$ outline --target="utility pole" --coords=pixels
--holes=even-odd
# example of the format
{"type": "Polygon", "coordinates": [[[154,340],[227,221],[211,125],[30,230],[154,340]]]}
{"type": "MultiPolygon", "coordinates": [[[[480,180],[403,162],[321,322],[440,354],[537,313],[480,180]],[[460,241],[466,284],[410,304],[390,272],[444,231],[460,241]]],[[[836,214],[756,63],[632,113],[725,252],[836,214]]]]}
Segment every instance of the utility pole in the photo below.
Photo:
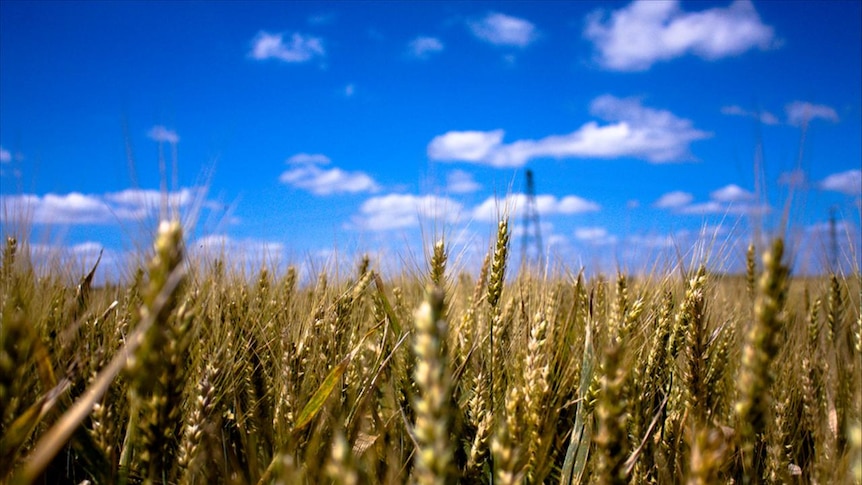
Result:
{"type": "Polygon", "coordinates": [[[526,197],[527,199],[523,214],[523,230],[521,252],[521,266],[535,263],[540,270],[544,264],[543,246],[540,228],[539,214],[536,202],[534,177],[532,170],[527,169],[525,173],[526,197]]]}

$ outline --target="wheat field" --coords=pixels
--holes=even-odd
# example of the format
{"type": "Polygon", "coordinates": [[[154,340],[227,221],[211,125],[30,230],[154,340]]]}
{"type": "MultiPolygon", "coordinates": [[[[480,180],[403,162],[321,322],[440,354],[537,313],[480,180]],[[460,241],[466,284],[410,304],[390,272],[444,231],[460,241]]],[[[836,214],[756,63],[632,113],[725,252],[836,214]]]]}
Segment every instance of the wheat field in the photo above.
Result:
{"type": "Polygon", "coordinates": [[[0,481],[6,483],[325,484],[574,483],[625,484],[795,483],[862,484],[862,277],[857,273],[798,278],[790,273],[783,239],[749,249],[747,275],[714,273],[699,261],[682,271],[651,277],[617,274],[586,277],[582,269],[548,275],[509,267],[510,225],[502,219],[479,274],[456,272],[447,266],[451,249],[444,240],[432,243],[427,267],[422,273],[382,274],[366,256],[351,274],[337,278],[323,271],[307,285],[293,266],[281,273],[266,268],[251,276],[230,269],[229,257],[205,262],[187,256],[180,223],[162,223],[147,259],[127,285],[93,285],[98,266],[71,285],[59,271],[42,276],[33,270],[24,241],[9,237],[3,249],[0,285],[0,481]]]}

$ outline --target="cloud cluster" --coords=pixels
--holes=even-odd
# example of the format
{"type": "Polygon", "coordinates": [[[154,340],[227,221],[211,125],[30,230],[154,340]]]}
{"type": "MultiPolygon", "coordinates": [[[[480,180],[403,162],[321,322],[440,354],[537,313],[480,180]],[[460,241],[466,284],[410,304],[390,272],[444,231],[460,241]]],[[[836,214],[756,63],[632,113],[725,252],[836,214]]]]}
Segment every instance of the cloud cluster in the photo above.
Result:
{"type": "Polygon", "coordinates": [[[447,179],[446,192],[454,194],[462,194],[477,192],[482,186],[474,180],[472,173],[456,169],[447,174],[447,179]]]}
{"type": "Polygon", "coordinates": [[[0,163],[6,163],[11,162],[12,158],[12,156],[10,151],[5,149],[1,146],[0,147],[0,163]]]}
{"type": "Polygon", "coordinates": [[[614,245],[619,239],[614,235],[610,234],[606,228],[597,226],[591,227],[580,227],[575,229],[574,235],[576,240],[597,246],[614,245]]]}
{"type": "Polygon", "coordinates": [[[102,243],[94,241],[86,241],[71,245],[57,244],[31,243],[22,240],[24,245],[23,250],[27,252],[37,272],[46,271],[50,272],[59,267],[73,268],[82,274],[90,271],[98,260],[100,265],[95,275],[95,284],[100,285],[108,281],[115,281],[122,280],[122,270],[128,267],[135,257],[134,255],[104,247],[102,243]]]}
{"type": "Polygon", "coordinates": [[[193,255],[203,255],[217,257],[229,254],[235,263],[238,256],[242,260],[251,259],[263,261],[264,258],[280,257],[283,253],[285,248],[284,244],[279,242],[259,240],[249,238],[238,240],[222,234],[211,234],[197,239],[190,245],[193,255]]]}
{"type": "Polygon", "coordinates": [[[414,227],[419,225],[420,220],[439,221],[453,223],[458,221],[463,210],[463,205],[453,199],[429,195],[420,196],[408,194],[391,194],[369,198],[360,206],[359,214],[354,217],[352,222],[355,227],[368,230],[377,231],[414,227]]]}
{"type": "Polygon", "coordinates": [[[850,195],[862,196],[862,170],[851,170],[830,175],[819,183],[819,187],[824,190],[834,191],[850,195]]]}
{"type": "Polygon", "coordinates": [[[482,19],[468,24],[472,33],[479,39],[492,44],[501,46],[526,47],[536,39],[537,31],[534,24],[524,19],[499,13],[493,12],[488,14],[482,19]]]}
{"type": "MultiPolygon", "coordinates": [[[[536,209],[541,217],[553,215],[569,215],[599,211],[600,207],[598,203],[573,195],[569,195],[558,199],[555,195],[544,194],[535,196],[536,209]]],[[[507,214],[512,218],[517,218],[527,206],[528,198],[526,194],[519,193],[509,195],[503,199],[496,197],[489,197],[472,210],[472,217],[476,220],[488,222],[496,222],[501,214],[507,214]]]]}
{"type": "Polygon", "coordinates": [[[682,191],[672,191],[661,196],[653,205],[657,208],[673,209],[685,206],[695,199],[692,194],[682,191]]]}
{"type": "Polygon", "coordinates": [[[309,61],[316,57],[323,57],[325,53],[322,39],[296,32],[291,34],[289,40],[285,40],[285,34],[281,33],[274,34],[262,31],[254,38],[250,57],[257,60],[275,59],[290,63],[300,63],[309,61]]]}
{"type": "Polygon", "coordinates": [[[301,153],[293,156],[286,161],[292,167],[283,172],[279,178],[282,183],[311,192],[316,195],[330,195],[340,193],[351,193],[376,192],[380,188],[372,177],[361,171],[348,172],[335,167],[329,169],[321,168],[331,162],[329,158],[321,154],[311,154],[301,153]]]}
{"type": "Polygon", "coordinates": [[[157,190],[131,189],[98,195],[73,192],[68,194],[55,194],[49,193],[41,196],[30,194],[0,197],[0,203],[4,214],[9,214],[17,220],[34,224],[97,225],[125,221],[143,220],[158,213],[162,204],[166,203],[170,208],[181,208],[189,206],[202,193],[197,189],[186,188],[179,191],[170,193],[165,196],[157,190]]]}
{"type": "MultiPolygon", "coordinates": [[[[423,220],[447,223],[457,223],[467,219],[482,222],[498,222],[500,215],[507,215],[512,221],[519,221],[523,210],[527,205],[527,195],[520,194],[511,194],[504,198],[490,197],[472,208],[465,207],[462,203],[451,198],[432,195],[392,194],[371,197],[361,205],[358,212],[352,219],[351,227],[365,230],[382,231],[415,227],[423,220]]],[[[557,215],[571,215],[598,211],[602,208],[597,203],[571,194],[560,198],[546,194],[535,196],[536,207],[541,217],[557,215]]],[[[543,225],[548,224],[544,219],[543,225]]]]}
{"type": "Polygon", "coordinates": [[[822,119],[833,122],[838,122],[839,118],[835,110],[829,106],[800,101],[795,101],[786,105],[785,109],[788,121],[792,125],[801,126],[815,119],[822,119]]]}
{"type": "Polygon", "coordinates": [[[425,36],[419,36],[411,41],[408,45],[408,53],[412,56],[419,59],[427,59],[432,55],[443,51],[444,47],[443,43],[438,38],[425,36]]]}
{"type": "Polygon", "coordinates": [[[157,125],[152,128],[148,132],[147,136],[154,141],[175,144],[179,142],[179,137],[176,131],[168,129],[161,125],[157,125]]]}
{"type": "MultiPolygon", "coordinates": [[[[801,101],[795,101],[785,105],[786,122],[791,125],[798,126],[802,126],[810,122],[815,119],[821,119],[833,122],[840,121],[836,111],[830,106],[801,101]]],[[[755,119],[766,125],[776,125],[780,123],[778,117],[767,111],[753,111],[747,110],[737,105],[729,105],[721,108],[721,113],[726,115],[747,117],[755,119]]]]}
{"type": "Polygon", "coordinates": [[[721,113],[726,115],[747,117],[759,120],[762,123],[766,125],[776,125],[780,123],[779,119],[773,114],[767,111],[749,111],[737,105],[733,105],[729,106],[721,107],[721,113]]]}
{"type": "Polygon", "coordinates": [[[551,135],[538,140],[521,140],[503,144],[504,131],[499,129],[491,131],[451,131],[433,138],[427,148],[428,158],[439,161],[463,161],[499,167],[521,167],[531,159],[547,157],[559,159],[568,158],[601,158],[605,159],[632,157],[646,160],[653,163],[663,163],[691,159],[689,145],[695,141],[708,138],[710,134],[695,128],[690,120],[680,118],[668,111],[644,107],[637,98],[619,98],[609,95],[603,95],[592,101],[590,109],[591,114],[609,123],[604,125],[591,121],[572,133],[561,135],[551,135]]]}
{"type": "Polygon", "coordinates": [[[662,1],[638,0],[625,7],[608,14],[603,11],[596,11],[588,16],[584,36],[595,45],[598,63],[608,70],[623,71],[645,71],[655,63],[691,54],[707,60],[714,60],[741,54],[753,48],[768,49],[777,44],[773,28],[762,23],[759,16],[750,0],[736,0],[726,8],[713,8],[697,12],[683,12],[678,1],[662,1]]]}
{"type": "Polygon", "coordinates": [[[758,204],[754,193],[734,184],[729,184],[710,193],[710,200],[693,204],[694,196],[690,193],[682,191],[675,191],[664,194],[652,205],[657,208],[668,209],[679,214],[701,215],[710,214],[745,214],[764,213],[769,210],[769,206],[765,204],[758,204]]]}
{"type": "Polygon", "coordinates": [[[752,200],[755,197],[753,193],[742,188],[735,184],[730,184],[726,186],[709,193],[712,199],[719,202],[743,202],[752,200]]]}

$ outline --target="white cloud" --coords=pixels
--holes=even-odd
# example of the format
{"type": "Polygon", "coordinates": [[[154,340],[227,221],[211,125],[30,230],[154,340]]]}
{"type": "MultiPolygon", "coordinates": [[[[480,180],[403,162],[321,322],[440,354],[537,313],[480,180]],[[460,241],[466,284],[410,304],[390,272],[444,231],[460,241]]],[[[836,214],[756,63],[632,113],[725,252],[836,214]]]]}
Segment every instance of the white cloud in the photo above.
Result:
{"type": "Polygon", "coordinates": [[[718,214],[741,213],[749,212],[740,210],[738,205],[736,210],[730,210],[730,206],[726,205],[714,200],[711,200],[706,202],[698,203],[679,208],[678,213],[682,214],[695,215],[718,214]]]}
{"type": "Polygon", "coordinates": [[[454,194],[462,194],[475,192],[481,188],[481,185],[476,182],[471,173],[461,170],[456,169],[447,174],[447,184],[446,188],[447,192],[454,194]]]}
{"type": "Polygon", "coordinates": [[[520,140],[507,144],[502,143],[504,130],[451,132],[434,138],[428,145],[427,152],[430,159],[442,161],[463,161],[490,165],[496,167],[520,167],[533,158],[550,157],[558,159],[569,158],[601,158],[608,159],[624,157],[641,158],[653,163],[673,162],[690,158],[689,146],[691,142],[709,137],[709,133],[695,129],[691,121],[679,118],[669,111],[643,107],[638,99],[630,98],[619,98],[609,95],[597,97],[591,104],[591,114],[611,123],[603,126],[591,121],[572,133],[564,135],[553,135],[537,140],[520,140]]]}
{"type": "Polygon", "coordinates": [[[232,255],[244,255],[244,256],[265,254],[273,256],[281,254],[285,247],[283,243],[253,239],[244,239],[238,240],[225,235],[214,234],[198,238],[191,246],[197,250],[207,254],[218,256],[223,252],[232,255]]]}
{"type": "Polygon", "coordinates": [[[383,196],[373,197],[365,201],[360,207],[360,213],[353,218],[353,223],[359,228],[377,231],[413,227],[418,225],[421,218],[428,218],[434,221],[457,222],[463,206],[459,203],[449,198],[430,195],[420,196],[408,194],[390,194],[383,196]]]}
{"type": "Polygon", "coordinates": [[[603,245],[616,243],[617,239],[615,236],[609,234],[606,228],[602,227],[581,227],[576,229],[574,234],[576,239],[581,241],[590,243],[596,245],[603,245]]]}
{"type": "Polygon", "coordinates": [[[0,146],[0,163],[7,163],[11,161],[12,157],[11,152],[5,149],[0,146]]]}
{"type": "Polygon", "coordinates": [[[160,142],[165,142],[175,144],[179,142],[179,137],[176,131],[167,129],[167,128],[161,125],[157,125],[150,129],[148,133],[148,137],[155,141],[160,142]]]}
{"type": "Polygon", "coordinates": [[[621,71],[641,71],[649,69],[654,63],[691,54],[707,60],[714,60],[741,54],[753,48],[765,50],[777,45],[773,28],[763,23],[750,0],[737,0],[724,8],[714,8],[696,12],[683,12],[678,1],[666,1],[638,0],[610,14],[609,18],[603,10],[596,11],[588,16],[584,36],[594,44],[598,61],[606,69],[621,71]]]}
{"type": "Polygon", "coordinates": [[[296,188],[307,190],[316,195],[329,195],[337,193],[347,193],[376,192],[379,188],[378,184],[366,173],[359,171],[350,172],[337,168],[325,169],[320,166],[330,164],[330,159],[323,154],[313,154],[302,153],[291,156],[286,162],[293,167],[283,172],[279,178],[281,182],[296,188]]]}
{"type": "Polygon", "coordinates": [[[779,119],[773,114],[767,111],[749,111],[737,105],[729,105],[721,108],[721,113],[726,115],[747,117],[756,119],[766,125],[776,125],[780,123],[779,119]]]}
{"type": "Polygon", "coordinates": [[[819,185],[821,189],[839,192],[849,195],[862,195],[862,170],[851,170],[830,175],[821,181],[819,185]]]}
{"type": "Polygon", "coordinates": [[[658,208],[676,208],[684,206],[690,203],[694,198],[692,194],[681,191],[674,191],[662,195],[653,205],[658,208]]]}
{"type": "Polygon", "coordinates": [[[147,189],[129,189],[119,192],[105,194],[104,199],[119,205],[145,207],[156,207],[164,201],[167,201],[168,205],[176,207],[189,205],[197,195],[195,190],[185,188],[178,191],[167,194],[167,199],[159,190],[147,189]]]}
{"type": "Polygon", "coordinates": [[[827,105],[820,105],[799,101],[794,101],[785,107],[787,117],[790,124],[800,126],[818,118],[834,122],[838,122],[839,118],[835,110],[827,105]]]}
{"type": "Polygon", "coordinates": [[[729,203],[716,200],[709,201],[690,205],[678,208],[677,212],[681,214],[695,215],[718,214],[743,214],[747,215],[764,214],[768,213],[771,209],[769,205],[765,204],[743,203],[729,203]]]}
{"type": "Polygon", "coordinates": [[[444,45],[438,38],[423,36],[419,36],[411,41],[408,45],[408,52],[414,57],[421,59],[427,59],[433,54],[438,53],[444,50],[444,45]]]}
{"type": "MultiPolygon", "coordinates": [[[[31,194],[0,197],[0,204],[5,212],[10,213],[12,218],[36,224],[107,224],[119,221],[140,220],[158,213],[164,196],[156,190],[129,189],[124,191],[98,195],[73,192],[68,194],[55,194],[49,193],[42,196],[31,194]]],[[[201,193],[194,189],[183,189],[179,191],[167,194],[168,205],[173,208],[187,207],[201,193]]]]}
{"type": "MultiPolygon", "coordinates": [[[[522,220],[519,220],[510,226],[511,238],[521,238],[526,234],[531,237],[535,232],[535,225],[524,225],[522,220]]],[[[547,221],[540,221],[539,227],[539,231],[543,238],[548,238],[552,233],[553,235],[555,229],[553,224],[547,221]]]]}
{"type": "MultiPolygon", "coordinates": [[[[541,217],[553,215],[570,215],[601,210],[599,204],[573,195],[566,196],[560,199],[553,195],[545,194],[535,196],[536,209],[541,217]]],[[[508,214],[510,218],[517,218],[527,205],[528,199],[525,194],[520,193],[509,195],[503,199],[495,197],[489,197],[473,209],[472,214],[473,218],[481,221],[496,222],[501,214],[508,214]]]]}
{"type": "Polygon", "coordinates": [[[322,39],[306,35],[296,32],[291,35],[289,40],[285,42],[284,33],[272,34],[261,30],[255,37],[250,55],[253,59],[264,60],[272,58],[291,63],[299,63],[308,61],[316,57],[323,57],[325,53],[322,39]]]}
{"type": "Polygon", "coordinates": [[[726,207],[717,201],[710,201],[682,206],[677,208],[679,213],[686,214],[710,214],[723,213],[726,211],[726,207]]]}
{"type": "Polygon", "coordinates": [[[347,85],[344,89],[343,93],[344,93],[345,97],[352,97],[355,93],[355,85],[351,83],[347,85]]]}
{"type": "Polygon", "coordinates": [[[92,241],[87,241],[82,243],[76,244],[69,248],[71,252],[78,255],[93,256],[98,256],[99,253],[104,251],[104,247],[101,243],[92,241]]]}
{"type": "Polygon", "coordinates": [[[237,239],[223,234],[211,234],[199,238],[188,245],[191,259],[202,258],[217,258],[225,260],[237,270],[249,272],[259,271],[260,268],[280,263],[285,255],[285,245],[280,242],[248,238],[237,239]]]}
{"type": "Polygon", "coordinates": [[[287,163],[290,164],[316,164],[325,165],[330,163],[331,161],[328,156],[321,154],[317,154],[299,153],[288,158],[287,163]]]}
{"type": "Polygon", "coordinates": [[[527,20],[499,13],[491,12],[480,21],[468,23],[473,34],[478,38],[491,44],[508,46],[525,47],[535,40],[537,34],[535,25],[527,20]]]}
{"type": "Polygon", "coordinates": [[[569,195],[560,199],[556,209],[559,214],[576,214],[586,212],[591,212],[600,210],[600,206],[596,203],[573,195],[569,195]]]}
{"type": "Polygon", "coordinates": [[[58,265],[69,269],[79,275],[87,274],[100,258],[98,269],[95,274],[95,284],[101,285],[108,281],[122,281],[124,269],[128,269],[128,264],[134,260],[137,256],[130,253],[125,253],[104,247],[100,242],[86,241],[74,245],[50,244],[26,244],[23,248],[29,255],[37,273],[47,275],[55,272],[58,265]]]}
{"type": "Polygon", "coordinates": [[[674,246],[676,240],[673,235],[656,235],[634,235],[627,238],[627,240],[633,247],[654,248],[670,248],[674,246]]]}
{"type": "Polygon", "coordinates": [[[443,161],[456,161],[481,162],[487,159],[494,149],[501,146],[504,130],[495,130],[490,132],[474,131],[451,131],[436,137],[429,144],[427,150],[430,159],[443,161]]]}
{"type": "Polygon", "coordinates": [[[730,184],[715,191],[711,192],[710,196],[714,200],[721,202],[737,202],[750,200],[754,198],[754,194],[734,184],[730,184]]]}
{"type": "Polygon", "coordinates": [[[771,208],[766,204],[758,204],[754,202],[755,194],[733,183],[710,192],[710,200],[693,204],[694,196],[690,193],[682,191],[675,191],[664,194],[654,203],[653,207],[671,210],[679,214],[692,214],[696,215],[713,214],[751,214],[768,212],[771,208]]]}

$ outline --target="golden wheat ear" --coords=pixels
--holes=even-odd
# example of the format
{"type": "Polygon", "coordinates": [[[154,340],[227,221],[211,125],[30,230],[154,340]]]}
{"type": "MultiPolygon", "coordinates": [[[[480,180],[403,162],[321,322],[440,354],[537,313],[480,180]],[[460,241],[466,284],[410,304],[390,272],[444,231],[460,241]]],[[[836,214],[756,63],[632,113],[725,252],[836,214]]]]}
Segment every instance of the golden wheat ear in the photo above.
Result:
{"type": "Polygon", "coordinates": [[[415,460],[414,477],[417,483],[425,485],[451,483],[454,476],[454,447],[451,441],[451,429],[455,411],[450,406],[452,389],[451,378],[452,374],[447,353],[447,324],[444,313],[444,295],[441,288],[434,287],[428,291],[425,299],[415,314],[414,352],[416,356],[416,364],[414,378],[419,392],[414,405],[416,414],[414,429],[418,446],[415,460]]]}
{"type": "Polygon", "coordinates": [[[771,247],[763,256],[763,273],[759,281],[755,309],[755,317],[746,337],[742,357],[742,363],[737,380],[738,385],[737,389],[738,397],[734,407],[737,419],[738,443],[742,455],[744,483],[756,483],[763,477],[765,462],[756,457],[756,450],[761,446],[763,437],[771,411],[770,395],[774,375],[770,367],[780,348],[782,331],[785,324],[784,306],[786,301],[789,270],[783,263],[784,245],[782,238],[775,238],[771,247]]]}

